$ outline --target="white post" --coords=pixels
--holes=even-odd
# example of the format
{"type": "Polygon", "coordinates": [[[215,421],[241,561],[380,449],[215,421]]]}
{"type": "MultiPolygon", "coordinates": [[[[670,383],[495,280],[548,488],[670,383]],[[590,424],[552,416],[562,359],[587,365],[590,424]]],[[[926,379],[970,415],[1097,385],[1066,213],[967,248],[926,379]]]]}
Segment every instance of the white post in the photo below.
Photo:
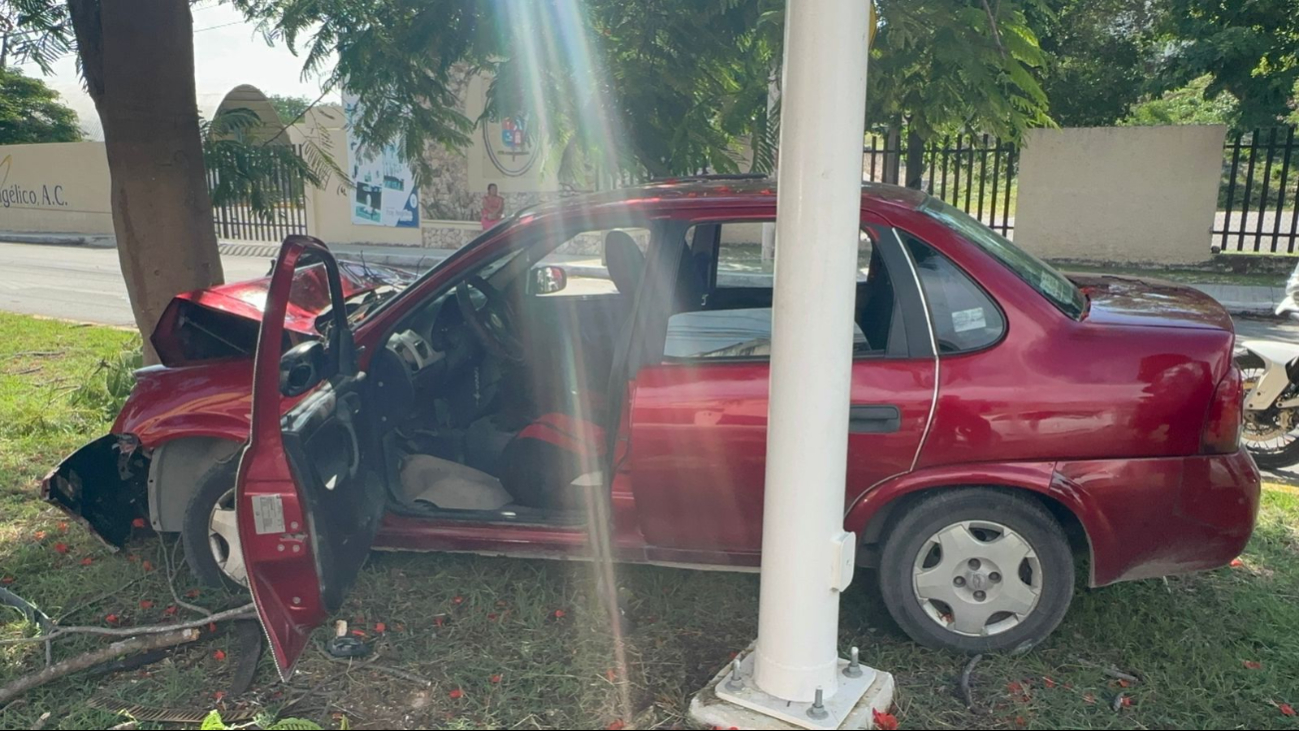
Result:
{"type": "MultiPolygon", "coordinates": [[[[762,229],[761,260],[764,267],[769,262],[774,262],[776,239],[776,228],[774,223],[762,223],[762,229]]],[[[776,107],[780,97],[780,90],[775,68],[773,69],[769,78],[767,107],[768,119],[768,126],[776,111],[776,107]]],[[[773,167],[773,172],[778,172],[778,163],[773,167]]],[[[778,159],[777,153],[773,153],[773,158],[778,159]]]]}
{"type": "Polygon", "coordinates": [[[855,538],[843,531],[854,304],[861,201],[861,164],[868,50],[868,3],[863,0],[787,2],[782,93],[783,110],[778,178],[777,240],[770,375],[770,392],[758,636],[753,681],[764,693],[801,704],[813,701],[819,687],[828,702],[839,687],[838,634],[839,594],[851,579],[855,538]]]}

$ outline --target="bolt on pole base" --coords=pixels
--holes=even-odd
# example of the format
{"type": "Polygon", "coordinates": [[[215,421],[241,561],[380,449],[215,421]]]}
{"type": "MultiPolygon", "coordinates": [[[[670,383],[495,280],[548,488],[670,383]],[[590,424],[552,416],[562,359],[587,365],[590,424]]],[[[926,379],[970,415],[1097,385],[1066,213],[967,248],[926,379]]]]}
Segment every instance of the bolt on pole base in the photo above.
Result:
{"type": "Polygon", "coordinates": [[[885,712],[893,705],[894,680],[891,674],[860,664],[854,666],[849,659],[840,659],[839,688],[835,695],[824,699],[819,707],[812,703],[793,703],[767,694],[759,690],[753,682],[753,649],[752,645],[738,660],[738,671],[733,663],[725,667],[691,701],[689,715],[692,720],[706,727],[757,729],[806,729],[821,730],[874,728],[874,711],[885,712]]]}

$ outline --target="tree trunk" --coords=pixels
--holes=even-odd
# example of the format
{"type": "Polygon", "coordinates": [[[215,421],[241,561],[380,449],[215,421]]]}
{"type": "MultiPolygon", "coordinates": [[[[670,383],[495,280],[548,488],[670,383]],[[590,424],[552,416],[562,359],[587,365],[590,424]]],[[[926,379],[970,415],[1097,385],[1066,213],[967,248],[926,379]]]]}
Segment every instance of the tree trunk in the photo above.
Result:
{"type": "Polygon", "coordinates": [[[893,185],[899,184],[899,168],[901,148],[900,129],[900,124],[895,122],[889,124],[886,131],[884,144],[885,148],[882,175],[882,182],[893,185]]]}
{"type": "Polygon", "coordinates": [[[921,190],[923,184],[924,166],[924,150],[926,141],[914,128],[908,131],[906,153],[906,172],[905,187],[921,190]]]}
{"type": "Polygon", "coordinates": [[[219,284],[224,280],[205,175],[195,90],[192,18],[188,0],[68,0],[86,84],[102,123],[111,178],[111,202],[120,263],[137,325],[143,337],[146,363],[158,362],[149,338],[164,308],[177,293],[219,284]]]}

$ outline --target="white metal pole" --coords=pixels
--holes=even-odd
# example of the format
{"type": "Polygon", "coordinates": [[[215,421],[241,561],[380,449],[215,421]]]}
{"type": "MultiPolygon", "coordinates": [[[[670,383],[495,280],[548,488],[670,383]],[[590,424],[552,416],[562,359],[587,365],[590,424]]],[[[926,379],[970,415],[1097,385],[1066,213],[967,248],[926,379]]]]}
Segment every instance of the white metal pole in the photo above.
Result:
{"type": "Polygon", "coordinates": [[[861,191],[861,154],[864,126],[868,40],[868,0],[788,1],[786,10],[776,258],[759,622],[754,681],[762,692],[795,702],[812,702],[819,687],[827,700],[838,690],[837,649],[839,594],[851,578],[854,537],[843,532],[853,323],[861,191]]]}

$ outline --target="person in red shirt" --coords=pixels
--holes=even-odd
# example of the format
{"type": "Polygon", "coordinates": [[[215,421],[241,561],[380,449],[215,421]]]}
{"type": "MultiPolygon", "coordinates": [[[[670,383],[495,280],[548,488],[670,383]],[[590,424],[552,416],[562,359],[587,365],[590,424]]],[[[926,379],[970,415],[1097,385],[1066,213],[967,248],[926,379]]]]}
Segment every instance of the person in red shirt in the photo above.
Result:
{"type": "Polygon", "coordinates": [[[503,218],[505,203],[504,199],[497,193],[497,184],[489,184],[487,193],[483,199],[480,220],[483,231],[491,228],[503,218]]]}

